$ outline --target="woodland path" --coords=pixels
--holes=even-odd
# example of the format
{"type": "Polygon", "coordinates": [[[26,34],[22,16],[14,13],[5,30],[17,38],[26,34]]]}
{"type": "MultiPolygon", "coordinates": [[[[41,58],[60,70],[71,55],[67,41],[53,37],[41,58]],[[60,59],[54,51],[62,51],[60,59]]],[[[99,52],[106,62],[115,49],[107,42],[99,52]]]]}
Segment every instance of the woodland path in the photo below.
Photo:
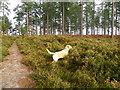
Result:
{"type": "Polygon", "coordinates": [[[9,49],[9,53],[11,54],[5,57],[3,62],[0,63],[0,88],[29,88],[33,87],[34,83],[31,79],[30,76],[32,73],[32,72],[28,67],[23,64],[22,63],[22,62],[24,55],[21,54],[17,46],[16,41],[14,41],[14,42],[10,48],[9,49]]]}

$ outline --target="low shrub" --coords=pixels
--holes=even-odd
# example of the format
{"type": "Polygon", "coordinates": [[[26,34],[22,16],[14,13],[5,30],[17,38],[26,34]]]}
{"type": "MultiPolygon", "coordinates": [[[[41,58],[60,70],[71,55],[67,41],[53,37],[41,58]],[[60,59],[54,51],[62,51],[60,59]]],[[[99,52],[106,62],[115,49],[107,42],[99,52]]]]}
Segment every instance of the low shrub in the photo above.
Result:
{"type": "Polygon", "coordinates": [[[1,45],[2,49],[2,54],[1,52],[2,56],[2,59],[1,57],[0,62],[3,61],[3,58],[8,55],[9,55],[9,53],[8,49],[13,43],[13,41],[17,38],[13,36],[7,36],[3,35],[2,38],[2,47],[1,45]]]}
{"type": "Polygon", "coordinates": [[[53,88],[63,88],[61,87],[68,88],[117,88],[119,87],[118,83],[113,83],[114,81],[118,82],[120,81],[119,74],[120,66],[119,68],[120,59],[118,41],[117,39],[103,38],[85,38],[73,37],[67,36],[69,37],[61,36],[29,36],[27,37],[20,37],[17,41],[17,43],[19,47],[21,52],[25,54],[24,63],[30,67],[34,72],[33,76],[32,76],[36,83],[36,87],[53,88]],[[47,47],[50,51],[55,52],[64,49],[64,47],[68,44],[70,44],[73,48],[74,49],[70,50],[69,55],[55,63],[51,63],[53,62],[52,55],[50,55],[46,50],[47,47]],[[108,80],[106,79],[111,78],[108,80]]]}

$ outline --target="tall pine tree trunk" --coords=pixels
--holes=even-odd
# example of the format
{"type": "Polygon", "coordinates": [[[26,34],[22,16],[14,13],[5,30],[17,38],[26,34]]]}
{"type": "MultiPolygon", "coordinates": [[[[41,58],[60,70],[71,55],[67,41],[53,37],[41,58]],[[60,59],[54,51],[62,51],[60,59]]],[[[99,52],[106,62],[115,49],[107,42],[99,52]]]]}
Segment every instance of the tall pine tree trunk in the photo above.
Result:
{"type": "Polygon", "coordinates": [[[98,34],[99,32],[99,27],[97,27],[97,35],[100,35],[98,34]]]}
{"type": "Polygon", "coordinates": [[[92,20],[91,31],[91,35],[95,35],[95,30],[94,25],[94,21],[95,9],[95,3],[93,1],[93,11],[92,20]]]}
{"type": "Polygon", "coordinates": [[[106,25],[104,24],[103,28],[104,26],[104,35],[106,35],[106,25]]]}
{"type": "Polygon", "coordinates": [[[40,28],[39,35],[42,35],[41,25],[41,21],[40,23],[40,28]]]}
{"type": "Polygon", "coordinates": [[[53,33],[54,31],[53,23],[51,26],[51,35],[55,34],[53,33]]]}
{"type": "MultiPolygon", "coordinates": [[[[88,35],[88,13],[86,9],[86,35],[88,35]]],[[[86,1],[86,5],[87,7],[87,3],[86,1]]]]}
{"type": "Polygon", "coordinates": [[[114,26],[114,2],[112,2],[112,21],[111,34],[111,38],[113,38],[114,26]]]}
{"type": "Polygon", "coordinates": [[[80,36],[82,37],[83,36],[82,33],[83,33],[82,31],[83,25],[82,27],[83,21],[83,5],[82,4],[84,3],[80,2],[80,36]]]}
{"type": "Polygon", "coordinates": [[[108,36],[110,32],[109,29],[109,25],[108,27],[108,36]]]}
{"type": "MultiPolygon", "coordinates": [[[[39,24],[40,28],[39,31],[39,35],[42,35],[41,25],[42,27],[41,22],[41,13],[39,14],[40,18],[39,17],[40,21],[40,26],[39,24]]],[[[40,13],[42,9],[41,8],[41,0],[39,3],[39,11],[40,13]]]]}
{"type": "Polygon", "coordinates": [[[36,35],[38,35],[38,31],[37,33],[38,29],[38,23],[36,21],[36,35]]]}
{"type": "Polygon", "coordinates": [[[43,22],[43,35],[47,34],[46,33],[45,26],[45,22],[43,22]]]}
{"type": "Polygon", "coordinates": [[[54,20],[55,24],[53,27],[53,34],[56,35],[56,16],[54,20]]]}
{"type": "MultiPolygon", "coordinates": [[[[3,16],[6,16],[5,15],[5,7],[3,2],[3,9],[2,10],[3,14],[2,12],[3,16]]],[[[2,19],[2,29],[3,29],[5,21],[5,17],[4,17],[2,19]]],[[[3,36],[5,33],[5,31],[3,31],[3,36]]]]}
{"type": "Polygon", "coordinates": [[[104,20],[103,25],[104,35],[106,35],[106,24],[107,26],[106,22],[107,24],[106,19],[105,10],[103,14],[104,19],[103,22],[104,20]]]}
{"type": "Polygon", "coordinates": [[[49,15],[47,13],[47,34],[50,34],[49,27],[49,15]]]}
{"type": "Polygon", "coordinates": [[[43,16],[43,35],[47,34],[46,33],[46,27],[45,20],[45,16],[43,16]]]}
{"type": "Polygon", "coordinates": [[[116,24],[115,35],[117,35],[117,18],[118,20],[117,11],[117,5],[116,7],[116,24]]]}
{"type": "Polygon", "coordinates": [[[20,21],[18,21],[18,26],[19,36],[20,34],[20,21]]]}
{"type": "MultiPolygon", "coordinates": [[[[103,35],[104,27],[102,22],[102,36],[103,35]]],[[[104,2],[102,2],[102,14],[103,12],[103,8],[104,2]]],[[[102,21],[104,20],[104,17],[103,19],[104,15],[102,15],[102,21]]]]}
{"type": "Polygon", "coordinates": [[[62,14],[62,35],[65,34],[65,6],[63,1],[62,6],[63,7],[62,14]]]}
{"type": "Polygon", "coordinates": [[[29,12],[27,12],[27,30],[26,35],[29,35],[29,12]]]}
{"type": "MultiPolygon", "coordinates": [[[[107,27],[108,31],[107,29],[108,35],[109,35],[110,30],[109,32],[110,26],[109,28],[110,22],[109,23],[110,17],[110,11],[108,14],[108,18],[107,22],[108,20],[107,25],[108,29],[107,27]]],[[[109,5],[107,9],[109,10],[110,9],[109,5]]],[[[106,34],[107,34],[107,33],[106,32],[106,34]]]]}
{"type": "Polygon", "coordinates": [[[72,32],[72,21],[70,19],[70,35],[72,32]]]}

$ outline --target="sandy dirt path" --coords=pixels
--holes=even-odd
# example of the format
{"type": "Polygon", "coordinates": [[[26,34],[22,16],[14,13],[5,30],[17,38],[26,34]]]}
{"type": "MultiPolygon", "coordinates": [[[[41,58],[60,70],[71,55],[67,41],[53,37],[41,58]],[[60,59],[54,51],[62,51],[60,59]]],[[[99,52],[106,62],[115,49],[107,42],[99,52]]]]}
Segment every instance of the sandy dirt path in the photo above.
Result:
{"type": "Polygon", "coordinates": [[[30,78],[30,76],[32,72],[30,69],[23,64],[22,63],[22,62],[24,55],[20,54],[20,52],[17,46],[16,41],[14,41],[14,42],[10,48],[9,49],[10,55],[9,55],[6,57],[5,58],[4,62],[0,63],[0,85],[1,83],[0,88],[29,88],[33,87],[34,83],[30,78]]]}

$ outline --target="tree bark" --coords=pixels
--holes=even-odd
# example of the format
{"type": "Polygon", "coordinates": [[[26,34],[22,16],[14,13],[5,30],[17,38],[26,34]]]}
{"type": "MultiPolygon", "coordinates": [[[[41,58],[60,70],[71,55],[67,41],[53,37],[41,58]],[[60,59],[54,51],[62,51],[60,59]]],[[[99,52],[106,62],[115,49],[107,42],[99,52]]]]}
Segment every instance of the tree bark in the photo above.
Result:
{"type": "Polygon", "coordinates": [[[111,38],[113,38],[114,25],[114,2],[112,2],[112,21],[111,34],[111,38]]]}
{"type": "MultiPolygon", "coordinates": [[[[2,30],[3,30],[3,26],[5,22],[5,18],[3,17],[2,20],[2,30]]],[[[2,8],[3,12],[3,16],[4,16],[5,16],[4,11],[5,13],[4,7],[5,7],[3,2],[3,10],[2,8]]],[[[5,34],[5,31],[3,31],[3,35],[5,34]]]]}
{"type": "MultiPolygon", "coordinates": [[[[40,18],[39,17],[40,21],[40,26],[39,35],[42,35],[41,24],[41,14],[42,13],[39,13],[40,18]]],[[[39,12],[40,12],[41,12],[42,9],[41,8],[41,0],[39,3],[39,12]]]]}
{"type": "Polygon", "coordinates": [[[117,35],[117,18],[118,20],[117,11],[117,5],[116,7],[116,24],[115,35],[117,35]]]}
{"type": "Polygon", "coordinates": [[[49,15],[47,13],[47,34],[50,34],[49,27],[49,15]]]}
{"type": "Polygon", "coordinates": [[[20,34],[20,21],[18,21],[18,26],[19,36],[20,34]]]}
{"type": "Polygon", "coordinates": [[[99,32],[99,27],[97,27],[97,35],[100,35],[98,34],[99,32]]]}
{"type": "Polygon", "coordinates": [[[42,35],[41,26],[41,21],[40,23],[40,28],[39,35],[42,35]]]}
{"type": "MultiPolygon", "coordinates": [[[[88,35],[88,13],[86,9],[86,35],[88,35]]],[[[86,1],[86,5],[87,7],[87,3],[86,1]]]]}
{"type": "Polygon", "coordinates": [[[63,8],[62,13],[62,35],[65,34],[65,10],[64,1],[62,4],[63,8]]]}
{"type": "Polygon", "coordinates": [[[83,25],[82,27],[83,19],[83,4],[82,6],[83,3],[81,1],[80,6],[80,36],[82,37],[83,36],[82,33],[83,33],[82,31],[83,25]]]}
{"type": "Polygon", "coordinates": [[[47,34],[46,33],[46,28],[45,25],[46,27],[45,20],[46,16],[43,16],[43,35],[47,34]]]}
{"type": "MultiPolygon", "coordinates": [[[[103,8],[104,2],[102,2],[102,14],[103,12],[103,8]]],[[[103,34],[103,30],[104,32],[103,26],[103,22],[102,25],[102,36],[103,34]]],[[[103,19],[104,15],[103,14],[102,18],[102,22],[104,18],[103,19]]]]}
{"type": "Polygon", "coordinates": [[[106,35],[106,25],[104,23],[104,35],[106,35]]]}
{"type": "Polygon", "coordinates": [[[29,35],[29,32],[28,34],[29,30],[29,12],[27,12],[27,30],[26,35],[29,35]]]}
{"type": "Polygon", "coordinates": [[[43,21],[43,35],[47,34],[46,33],[45,27],[45,23],[43,21]]]}
{"type": "Polygon", "coordinates": [[[109,29],[109,25],[108,27],[108,36],[110,32],[109,29]]]}
{"type": "Polygon", "coordinates": [[[38,35],[38,31],[37,33],[38,29],[38,25],[36,21],[36,35],[38,35]]]}
{"type": "Polygon", "coordinates": [[[91,35],[95,35],[95,30],[94,25],[94,21],[95,9],[95,3],[93,1],[93,13],[92,20],[91,31],[91,35]]]}
{"type": "Polygon", "coordinates": [[[70,19],[70,34],[72,34],[72,21],[70,19]]]}
{"type": "MultiPolygon", "coordinates": [[[[56,35],[56,16],[54,19],[55,25],[53,25],[53,34],[56,35]]],[[[57,29],[58,29],[58,28],[57,27],[57,29]]]]}

